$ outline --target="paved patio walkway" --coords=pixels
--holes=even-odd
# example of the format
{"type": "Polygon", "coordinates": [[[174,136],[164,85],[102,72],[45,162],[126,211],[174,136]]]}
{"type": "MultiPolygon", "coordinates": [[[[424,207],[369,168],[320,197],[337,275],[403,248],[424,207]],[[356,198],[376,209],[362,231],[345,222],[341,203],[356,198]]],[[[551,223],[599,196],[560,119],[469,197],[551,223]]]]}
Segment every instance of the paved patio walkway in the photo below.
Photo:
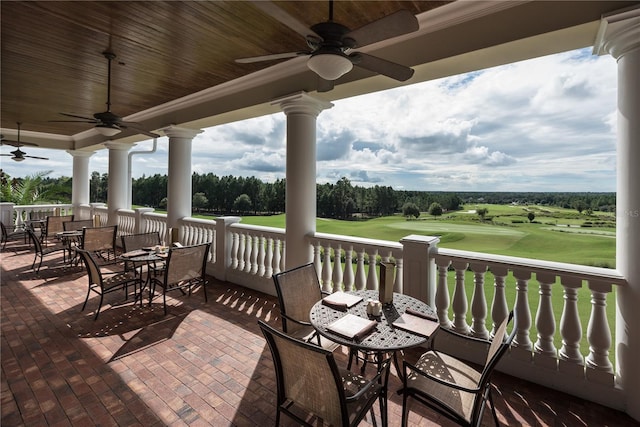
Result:
{"type": "MultiPolygon", "coordinates": [[[[80,311],[87,290],[87,277],[82,267],[65,267],[61,257],[46,258],[39,275],[31,271],[32,253],[22,242],[11,242],[1,255],[1,366],[1,426],[218,426],[272,426],[275,419],[275,381],[271,356],[257,325],[257,319],[280,325],[276,298],[231,284],[211,280],[208,289],[209,302],[205,304],[201,289],[189,297],[176,293],[168,300],[169,314],[164,317],[161,301],[141,308],[129,302],[121,304],[122,294],[110,294],[97,321],[92,320],[99,299],[92,296],[84,313],[80,311]]],[[[496,403],[501,423],[510,426],[638,426],[625,414],[499,373],[494,381],[498,389],[496,403]]],[[[414,405],[409,421],[412,426],[452,425],[428,410],[414,405]]],[[[399,426],[402,398],[391,392],[389,406],[390,426],[399,426]]],[[[392,372],[390,388],[395,391],[401,384],[392,372]]],[[[493,425],[491,415],[485,414],[483,425],[493,425]]],[[[362,425],[372,425],[370,413],[362,425]]],[[[338,356],[346,365],[346,351],[338,356]]],[[[380,425],[378,408],[376,404],[375,417],[380,425]]]]}

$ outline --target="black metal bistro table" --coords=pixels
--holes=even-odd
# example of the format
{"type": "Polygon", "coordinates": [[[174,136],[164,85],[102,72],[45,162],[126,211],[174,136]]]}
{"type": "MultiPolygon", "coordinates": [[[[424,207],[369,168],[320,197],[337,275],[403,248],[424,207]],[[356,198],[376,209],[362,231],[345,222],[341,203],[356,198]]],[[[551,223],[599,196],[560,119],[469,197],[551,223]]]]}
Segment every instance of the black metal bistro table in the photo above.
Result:
{"type": "MultiPolygon", "coordinates": [[[[320,301],[313,306],[310,312],[310,322],[319,334],[335,342],[349,347],[353,350],[361,350],[374,353],[378,372],[392,360],[400,379],[402,374],[402,369],[399,365],[396,352],[426,343],[428,337],[395,327],[393,323],[398,319],[409,309],[435,318],[436,314],[430,306],[420,300],[404,294],[394,293],[392,303],[383,305],[381,315],[376,317],[367,314],[367,303],[368,299],[377,300],[379,295],[378,291],[371,290],[349,291],[348,293],[362,297],[361,301],[346,309],[335,308],[320,301]],[[356,338],[350,339],[335,333],[328,329],[330,324],[346,315],[348,313],[364,318],[375,319],[377,323],[375,328],[368,334],[361,339],[356,338]]],[[[387,389],[389,368],[381,379],[386,412],[387,389]]],[[[362,368],[364,372],[364,363],[362,368]]]]}
{"type": "MultiPolygon", "coordinates": [[[[140,299],[140,304],[142,307],[142,291],[150,284],[151,276],[153,270],[156,262],[165,262],[168,254],[166,252],[158,253],[154,250],[148,249],[136,250],[124,253],[119,256],[126,262],[132,262],[135,270],[139,265],[146,264],[147,268],[147,273],[145,281],[142,283],[139,295],[140,299]]],[[[141,270],[140,274],[142,274],[141,270]]]]}
{"type": "Polygon", "coordinates": [[[428,341],[428,337],[395,327],[393,323],[403,315],[407,309],[423,314],[430,317],[437,318],[435,311],[428,304],[405,294],[393,293],[393,302],[382,306],[381,316],[374,316],[367,314],[367,303],[368,299],[377,300],[379,295],[378,291],[372,290],[360,290],[347,292],[363,298],[360,302],[346,309],[335,308],[320,301],[313,306],[310,312],[310,322],[319,334],[335,342],[349,347],[354,350],[362,350],[376,355],[375,362],[378,366],[378,371],[391,357],[399,376],[403,375],[397,359],[396,352],[423,344],[428,341]],[[355,338],[351,339],[335,333],[328,329],[330,324],[346,315],[348,313],[361,317],[376,320],[376,327],[368,334],[361,339],[355,338]]]}

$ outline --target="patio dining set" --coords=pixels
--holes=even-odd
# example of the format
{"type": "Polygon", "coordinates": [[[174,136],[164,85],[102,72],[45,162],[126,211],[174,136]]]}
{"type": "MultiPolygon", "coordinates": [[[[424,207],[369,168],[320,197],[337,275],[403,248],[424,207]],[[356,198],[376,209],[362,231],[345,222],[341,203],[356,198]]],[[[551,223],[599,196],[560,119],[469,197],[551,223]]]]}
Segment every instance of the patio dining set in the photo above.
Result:
{"type": "Polygon", "coordinates": [[[98,318],[103,303],[104,295],[116,292],[123,292],[126,301],[130,298],[129,286],[133,286],[133,301],[143,303],[143,292],[148,289],[148,302],[150,306],[158,288],[162,290],[164,314],[167,315],[166,292],[178,290],[184,294],[191,293],[193,287],[202,286],[206,301],[206,281],[205,273],[210,243],[188,246],[183,246],[178,242],[174,242],[170,247],[164,246],[159,231],[120,236],[121,250],[117,245],[117,225],[102,226],[94,219],[75,220],[73,215],[57,215],[53,214],[40,217],[30,218],[25,222],[23,227],[10,230],[2,222],[2,250],[9,240],[21,239],[28,240],[34,251],[34,258],[31,268],[35,273],[39,273],[44,259],[50,255],[62,253],[65,265],[78,265],[82,260],[88,276],[88,291],[82,308],[84,312],[92,292],[100,296],[99,304],[95,311],[94,319],[98,318]]]}
{"type": "MultiPolygon", "coordinates": [[[[282,321],[281,329],[259,319],[258,324],[270,349],[276,376],[276,425],[280,425],[281,413],[302,425],[315,425],[319,422],[332,425],[357,426],[370,413],[373,421],[376,402],[379,406],[379,418],[383,426],[388,425],[389,376],[393,365],[402,385],[396,392],[402,395],[402,426],[407,425],[412,403],[422,404],[461,425],[481,425],[485,408],[490,408],[495,424],[499,425],[492,397],[491,375],[497,363],[510,346],[517,328],[509,323],[514,319],[513,312],[501,321],[491,340],[483,340],[458,334],[442,327],[433,308],[416,298],[397,293],[383,295],[383,290],[338,291],[330,294],[322,291],[314,264],[310,263],[272,275],[282,321]],[[450,355],[438,345],[441,336],[456,335],[470,345],[485,349],[486,356],[484,364],[475,365],[450,355]],[[340,347],[348,348],[348,366],[339,366],[333,353],[340,347]],[[404,351],[417,348],[425,350],[420,357],[409,360],[404,351]]],[[[99,226],[92,220],[74,220],[74,216],[52,216],[26,222],[24,229],[10,231],[3,225],[3,244],[12,239],[30,239],[35,255],[32,268],[37,274],[46,255],[63,252],[63,263],[78,265],[82,259],[88,278],[88,291],[81,310],[85,310],[92,294],[100,295],[93,319],[98,319],[105,294],[122,292],[126,302],[143,305],[146,289],[150,306],[158,288],[162,290],[164,315],[168,313],[166,293],[178,290],[184,295],[191,295],[192,288],[201,288],[206,302],[206,272],[210,243],[184,246],[177,242],[164,246],[159,232],[150,232],[120,236],[121,247],[116,247],[117,226],[99,226]]]]}

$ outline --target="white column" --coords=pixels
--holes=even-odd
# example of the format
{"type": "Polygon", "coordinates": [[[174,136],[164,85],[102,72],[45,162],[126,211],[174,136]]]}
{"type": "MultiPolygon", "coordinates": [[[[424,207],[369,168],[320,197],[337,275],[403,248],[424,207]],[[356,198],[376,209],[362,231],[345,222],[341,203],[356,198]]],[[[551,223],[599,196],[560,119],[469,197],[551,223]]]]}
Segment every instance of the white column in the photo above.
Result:
{"type": "Polygon", "coordinates": [[[191,161],[192,141],[194,137],[204,131],[197,129],[182,128],[176,126],[172,126],[162,130],[169,137],[168,154],[167,223],[167,229],[176,227],[179,219],[190,216],[192,212],[192,176],[191,161]]]}
{"type": "Polygon", "coordinates": [[[285,268],[289,269],[312,261],[313,257],[312,247],[306,240],[306,236],[315,232],[316,210],[316,118],[322,110],[333,107],[331,103],[316,99],[303,92],[274,101],[273,105],[279,105],[287,116],[286,171],[286,199],[285,203],[286,217],[286,251],[285,268]]]}
{"type": "Polygon", "coordinates": [[[618,384],[623,388],[626,401],[626,412],[636,420],[640,420],[640,328],[640,261],[640,179],[640,88],[640,6],[633,9],[603,17],[594,49],[595,54],[611,54],[618,62],[617,168],[617,214],[616,237],[616,269],[626,277],[629,285],[617,288],[616,335],[616,373],[618,384]]]}
{"type": "Polygon", "coordinates": [[[73,158],[72,196],[72,201],[74,212],[78,212],[78,207],[82,205],[88,205],[90,202],[90,184],[89,161],[90,157],[95,153],[92,151],[68,150],[67,151],[73,158]]]}
{"type": "Polygon", "coordinates": [[[108,184],[107,204],[108,214],[108,218],[107,225],[118,225],[117,211],[120,209],[128,209],[127,203],[128,181],[127,183],[128,171],[128,152],[135,144],[110,141],[104,144],[109,151],[108,184]]]}

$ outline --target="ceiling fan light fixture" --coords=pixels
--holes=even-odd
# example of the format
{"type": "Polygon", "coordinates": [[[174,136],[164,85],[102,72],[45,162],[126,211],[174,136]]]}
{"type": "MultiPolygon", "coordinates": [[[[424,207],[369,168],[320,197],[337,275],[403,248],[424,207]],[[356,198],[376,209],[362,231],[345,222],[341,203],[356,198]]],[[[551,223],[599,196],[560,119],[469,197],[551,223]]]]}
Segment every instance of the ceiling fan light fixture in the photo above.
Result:
{"type": "Polygon", "coordinates": [[[121,132],[121,129],[120,129],[116,127],[104,125],[96,125],[95,128],[97,132],[106,137],[111,137],[116,135],[121,132]]]}
{"type": "Polygon", "coordinates": [[[21,162],[25,160],[25,157],[16,155],[12,157],[12,161],[13,160],[17,162],[21,162]]]}
{"type": "Polygon", "coordinates": [[[331,81],[335,80],[352,70],[353,64],[350,59],[343,55],[332,53],[319,53],[313,55],[308,59],[307,64],[308,68],[312,70],[322,78],[331,81]]]}

